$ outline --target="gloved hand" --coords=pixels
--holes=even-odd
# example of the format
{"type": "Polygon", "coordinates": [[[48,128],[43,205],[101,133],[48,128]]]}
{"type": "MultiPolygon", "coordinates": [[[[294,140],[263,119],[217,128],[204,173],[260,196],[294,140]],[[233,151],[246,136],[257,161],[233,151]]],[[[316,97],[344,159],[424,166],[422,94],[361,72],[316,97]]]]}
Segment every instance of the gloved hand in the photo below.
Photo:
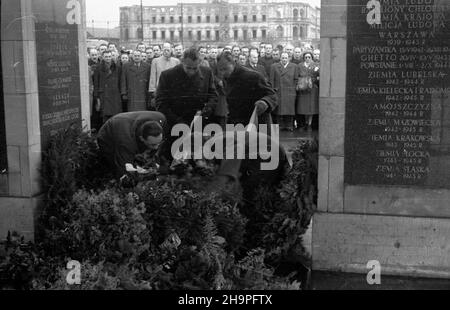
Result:
{"type": "Polygon", "coordinates": [[[268,105],[265,101],[259,100],[255,103],[255,108],[256,106],[258,116],[262,114],[268,109],[268,105]]]}
{"type": "Polygon", "coordinates": [[[128,102],[128,98],[127,95],[123,95],[121,96],[122,102],[126,103],[124,102],[128,102]]]}

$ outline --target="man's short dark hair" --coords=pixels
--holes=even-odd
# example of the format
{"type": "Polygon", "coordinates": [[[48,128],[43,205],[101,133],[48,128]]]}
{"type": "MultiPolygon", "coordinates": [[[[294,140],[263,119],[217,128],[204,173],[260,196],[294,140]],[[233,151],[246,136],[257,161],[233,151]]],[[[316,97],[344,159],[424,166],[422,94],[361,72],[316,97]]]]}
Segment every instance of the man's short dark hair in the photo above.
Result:
{"type": "Polygon", "coordinates": [[[160,136],[163,132],[163,128],[162,127],[158,121],[146,121],[142,126],[142,135],[143,139],[147,139],[148,136],[156,137],[160,136]]]}
{"type": "Polygon", "coordinates": [[[192,60],[192,61],[196,61],[200,59],[198,49],[194,47],[193,47],[186,49],[183,54],[183,59],[187,59],[188,58],[192,60]]]}
{"type": "Polygon", "coordinates": [[[222,59],[227,61],[231,63],[234,63],[234,57],[231,51],[227,50],[226,50],[221,53],[221,54],[217,56],[217,62],[220,62],[222,59]]]}
{"type": "Polygon", "coordinates": [[[112,52],[110,50],[106,50],[102,52],[102,56],[104,56],[106,54],[112,54],[112,52]]]}

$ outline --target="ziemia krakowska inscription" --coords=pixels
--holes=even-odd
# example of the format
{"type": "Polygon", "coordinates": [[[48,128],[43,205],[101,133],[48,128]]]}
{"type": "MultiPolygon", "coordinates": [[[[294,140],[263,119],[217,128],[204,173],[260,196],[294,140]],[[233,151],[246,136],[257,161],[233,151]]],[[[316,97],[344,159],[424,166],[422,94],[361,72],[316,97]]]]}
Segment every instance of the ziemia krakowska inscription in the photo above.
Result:
{"type": "Polygon", "coordinates": [[[348,11],[347,73],[345,141],[345,184],[369,184],[450,188],[450,7],[450,0],[349,0],[348,11]]]}

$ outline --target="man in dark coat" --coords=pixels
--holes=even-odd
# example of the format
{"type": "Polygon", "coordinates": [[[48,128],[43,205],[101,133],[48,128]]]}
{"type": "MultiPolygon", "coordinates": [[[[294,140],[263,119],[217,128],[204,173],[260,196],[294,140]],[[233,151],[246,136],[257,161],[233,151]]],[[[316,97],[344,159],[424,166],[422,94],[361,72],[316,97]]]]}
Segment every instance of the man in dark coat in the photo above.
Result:
{"type": "Polygon", "coordinates": [[[247,68],[238,65],[234,62],[233,55],[229,52],[223,52],[218,58],[218,71],[219,77],[224,79],[225,91],[229,112],[228,119],[228,123],[233,124],[240,124],[247,125],[256,106],[259,119],[259,123],[267,124],[271,124],[270,113],[276,108],[277,104],[275,91],[261,74],[247,68]]]}
{"type": "Polygon", "coordinates": [[[264,67],[266,72],[266,74],[268,77],[270,73],[270,69],[272,65],[272,64],[276,62],[272,55],[273,49],[271,44],[265,44],[265,56],[259,58],[259,59],[258,63],[264,67]]]}
{"type": "Polygon", "coordinates": [[[150,68],[146,62],[141,62],[141,51],[134,51],[133,56],[133,62],[130,62],[124,65],[122,69],[121,80],[121,92],[122,100],[127,103],[127,111],[145,111],[146,109],[147,93],[149,84],[150,72],[150,68]]]}
{"type": "Polygon", "coordinates": [[[213,75],[210,69],[200,65],[201,59],[196,49],[192,48],[185,51],[183,55],[182,63],[172,68],[162,72],[160,78],[156,94],[156,105],[158,110],[166,116],[170,128],[177,123],[182,123],[190,125],[197,111],[204,111],[203,116],[209,116],[214,110],[217,104],[217,93],[215,88],[213,75]]]}
{"type": "Polygon", "coordinates": [[[122,176],[126,173],[125,166],[126,163],[133,163],[136,155],[142,153],[147,150],[152,150],[156,152],[162,142],[164,129],[166,122],[164,115],[158,112],[144,111],[139,112],[131,112],[118,114],[109,119],[100,129],[97,139],[101,154],[118,177],[122,176]]]}
{"type": "Polygon", "coordinates": [[[98,99],[100,103],[100,108],[103,118],[103,123],[112,116],[122,112],[122,105],[120,93],[120,87],[121,69],[112,59],[112,55],[111,51],[105,51],[103,54],[103,60],[94,73],[94,101],[95,103],[98,99]]]}
{"type": "Polygon", "coordinates": [[[246,67],[260,73],[267,79],[268,79],[268,76],[266,72],[265,67],[259,64],[258,63],[258,54],[254,52],[251,52],[249,56],[249,61],[246,67]]]}
{"type": "Polygon", "coordinates": [[[198,52],[195,48],[190,48],[185,51],[182,59],[182,63],[161,73],[155,99],[157,110],[166,116],[168,125],[167,130],[168,137],[163,148],[163,153],[166,158],[172,158],[171,149],[171,145],[177,138],[170,135],[173,126],[180,123],[190,125],[194,117],[198,111],[202,111],[202,116],[208,118],[212,115],[217,105],[218,95],[215,87],[213,73],[208,67],[202,66],[200,64],[202,60],[198,52]]]}

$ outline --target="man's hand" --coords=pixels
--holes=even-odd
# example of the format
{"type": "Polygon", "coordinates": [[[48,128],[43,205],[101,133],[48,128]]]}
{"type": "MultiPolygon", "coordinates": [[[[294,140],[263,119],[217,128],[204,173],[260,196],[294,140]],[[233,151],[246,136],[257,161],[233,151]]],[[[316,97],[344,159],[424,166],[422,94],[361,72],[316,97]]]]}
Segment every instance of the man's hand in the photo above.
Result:
{"type": "Polygon", "coordinates": [[[122,102],[128,102],[128,99],[127,95],[123,95],[121,96],[122,102]]]}
{"type": "Polygon", "coordinates": [[[255,103],[255,108],[256,106],[258,116],[262,114],[268,109],[268,105],[265,101],[259,100],[255,103]]]}

